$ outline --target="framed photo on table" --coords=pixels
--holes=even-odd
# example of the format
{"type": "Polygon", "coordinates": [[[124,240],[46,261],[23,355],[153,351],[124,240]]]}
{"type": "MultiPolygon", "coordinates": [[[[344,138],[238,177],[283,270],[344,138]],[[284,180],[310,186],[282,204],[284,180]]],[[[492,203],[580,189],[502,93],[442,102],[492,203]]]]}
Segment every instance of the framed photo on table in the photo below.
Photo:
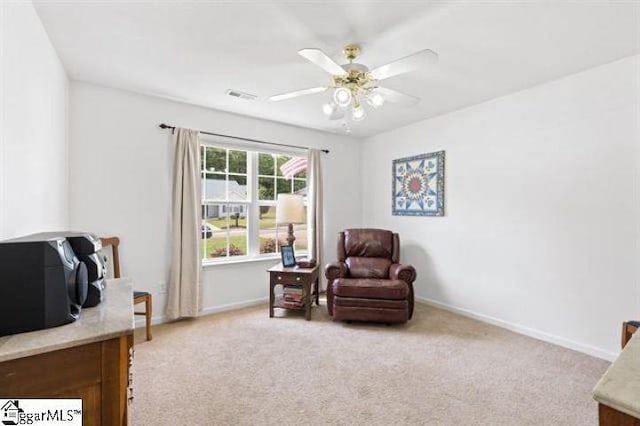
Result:
{"type": "Polygon", "coordinates": [[[296,261],[294,251],[294,249],[292,245],[283,245],[280,247],[281,253],[282,263],[284,267],[292,267],[296,265],[296,261]]]}

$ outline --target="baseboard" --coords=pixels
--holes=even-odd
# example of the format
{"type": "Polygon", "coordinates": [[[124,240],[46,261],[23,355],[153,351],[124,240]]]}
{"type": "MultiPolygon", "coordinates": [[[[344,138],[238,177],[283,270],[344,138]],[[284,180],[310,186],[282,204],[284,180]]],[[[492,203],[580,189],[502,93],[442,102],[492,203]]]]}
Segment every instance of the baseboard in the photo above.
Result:
{"type": "MultiPolygon", "coordinates": [[[[200,316],[205,316],[226,311],[239,309],[266,303],[270,300],[266,297],[239,302],[205,308],[201,311],[200,316]]],[[[171,321],[164,315],[152,316],[152,325],[157,325],[171,321]]],[[[143,316],[136,316],[135,323],[135,328],[145,328],[145,320],[143,316]]]]}
{"type": "Polygon", "coordinates": [[[425,297],[419,296],[415,296],[416,302],[422,303],[452,312],[467,317],[487,323],[530,337],[560,346],[580,352],[609,361],[617,359],[618,353],[607,351],[596,347],[571,340],[517,324],[465,309],[425,297]]]}
{"type": "Polygon", "coordinates": [[[216,313],[248,307],[258,305],[264,303],[268,303],[269,299],[267,296],[262,298],[252,299],[251,300],[210,307],[206,308],[201,311],[201,315],[208,315],[216,313]]]}

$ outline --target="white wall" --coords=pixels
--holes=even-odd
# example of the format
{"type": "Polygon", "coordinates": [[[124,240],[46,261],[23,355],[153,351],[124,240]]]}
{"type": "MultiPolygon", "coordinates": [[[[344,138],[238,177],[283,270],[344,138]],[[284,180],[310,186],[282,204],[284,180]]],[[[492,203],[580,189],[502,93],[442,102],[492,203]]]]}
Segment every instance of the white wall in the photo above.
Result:
{"type": "MultiPolygon", "coordinates": [[[[153,291],[156,320],[163,316],[167,296],[159,293],[159,283],[167,281],[170,261],[170,241],[171,171],[174,146],[171,131],[158,129],[158,124],[164,122],[174,125],[257,139],[304,146],[331,149],[330,154],[323,156],[325,199],[325,253],[335,257],[335,235],[342,228],[360,225],[362,201],[360,194],[360,142],[354,139],[226,113],[133,93],[99,87],[85,83],[73,82],[70,91],[71,120],[70,135],[70,220],[72,228],[94,232],[102,236],[116,235],[121,238],[122,274],[134,278],[135,288],[153,291]]],[[[203,308],[209,312],[257,300],[266,300],[268,285],[266,269],[278,261],[267,261],[206,267],[203,274],[203,308]]]]}
{"type": "Polygon", "coordinates": [[[0,2],[0,123],[0,239],[41,231],[63,229],[68,225],[67,138],[67,106],[68,84],[66,74],[30,1],[0,2]]]}
{"type": "Polygon", "coordinates": [[[400,233],[404,261],[414,264],[419,272],[415,290],[420,299],[604,358],[613,358],[618,351],[620,321],[640,316],[640,293],[638,261],[640,214],[638,191],[640,108],[639,92],[640,56],[627,58],[498,99],[379,135],[363,141],[363,225],[394,229],[400,233]],[[391,165],[393,159],[440,150],[446,150],[446,216],[440,218],[391,216],[391,165]]]}
{"type": "MultiPolygon", "coordinates": [[[[419,299],[610,360],[618,353],[620,321],[640,316],[640,272],[636,258],[640,241],[639,162],[640,116],[639,93],[640,58],[636,56],[608,64],[521,92],[360,141],[348,138],[220,112],[157,98],[75,82],[70,87],[70,222],[72,228],[121,237],[123,273],[135,279],[137,288],[153,291],[156,321],[164,314],[165,294],[159,293],[159,284],[168,280],[169,255],[172,136],[156,126],[161,122],[253,138],[331,149],[324,162],[325,206],[325,251],[328,261],[334,254],[335,233],[343,228],[363,225],[393,229],[401,234],[404,261],[416,265],[419,275],[415,288],[419,299]],[[392,159],[445,149],[447,153],[447,212],[444,218],[395,217],[390,214],[390,176],[392,159]]],[[[204,309],[210,312],[265,299],[267,282],[265,270],[273,261],[207,267],[203,273],[204,309]]]]}

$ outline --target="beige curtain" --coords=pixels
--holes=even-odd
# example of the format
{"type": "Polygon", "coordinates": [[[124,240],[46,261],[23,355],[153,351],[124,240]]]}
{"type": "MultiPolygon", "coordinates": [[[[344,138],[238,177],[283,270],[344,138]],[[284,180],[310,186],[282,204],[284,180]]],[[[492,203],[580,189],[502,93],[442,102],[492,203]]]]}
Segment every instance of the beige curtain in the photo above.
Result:
{"type": "MultiPolygon", "coordinates": [[[[323,195],[322,184],[321,161],[321,150],[310,149],[308,155],[308,164],[307,168],[308,180],[307,214],[308,234],[308,242],[309,258],[315,259],[322,269],[323,265],[323,195]]],[[[327,289],[321,272],[320,284],[321,283],[322,290],[327,289]]]]}
{"type": "Polygon", "coordinates": [[[167,316],[171,319],[197,316],[200,310],[200,280],[201,258],[199,253],[201,188],[200,151],[199,132],[193,130],[179,128],[176,135],[173,183],[173,203],[172,208],[173,242],[172,261],[168,291],[167,316]]]}

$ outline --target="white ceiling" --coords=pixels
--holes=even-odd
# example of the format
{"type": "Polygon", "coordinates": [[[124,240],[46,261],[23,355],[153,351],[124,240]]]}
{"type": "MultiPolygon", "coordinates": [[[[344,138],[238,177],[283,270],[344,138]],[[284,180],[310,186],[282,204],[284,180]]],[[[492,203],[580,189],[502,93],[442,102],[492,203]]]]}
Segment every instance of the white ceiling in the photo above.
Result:
{"type": "Polygon", "coordinates": [[[356,41],[364,48],[359,61],[371,68],[425,48],[438,51],[440,63],[427,69],[387,80],[385,86],[423,98],[417,107],[405,108],[387,103],[380,109],[371,112],[364,121],[352,124],[352,134],[361,138],[497,97],[640,52],[640,1],[566,1],[559,0],[517,1],[300,1],[296,2],[236,1],[56,1],[35,0],[36,8],[71,78],[113,87],[160,96],[231,112],[328,131],[343,132],[339,122],[331,122],[322,113],[321,104],[330,97],[327,93],[275,103],[267,100],[268,96],[286,91],[329,84],[329,75],[296,54],[300,48],[319,47],[341,64],[341,46],[356,41]],[[258,101],[245,101],[224,95],[229,87],[258,95],[258,101]]]}

